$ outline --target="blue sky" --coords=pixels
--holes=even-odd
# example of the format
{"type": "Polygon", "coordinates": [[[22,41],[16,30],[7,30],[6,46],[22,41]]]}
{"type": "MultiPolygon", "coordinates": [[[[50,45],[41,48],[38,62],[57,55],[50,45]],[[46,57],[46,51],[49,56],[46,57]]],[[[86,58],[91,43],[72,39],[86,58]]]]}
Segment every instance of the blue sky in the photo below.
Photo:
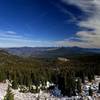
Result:
{"type": "Polygon", "coordinates": [[[88,48],[86,47],[93,48],[100,48],[100,35],[99,31],[100,31],[99,27],[100,23],[99,19],[100,15],[99,10],[100,12],[100,1],[98,0],[49,0],[0,0],[0,47],[16,47],[29,46],[33,47],[56,46],[76,46],[83,47],[88,48]]]}

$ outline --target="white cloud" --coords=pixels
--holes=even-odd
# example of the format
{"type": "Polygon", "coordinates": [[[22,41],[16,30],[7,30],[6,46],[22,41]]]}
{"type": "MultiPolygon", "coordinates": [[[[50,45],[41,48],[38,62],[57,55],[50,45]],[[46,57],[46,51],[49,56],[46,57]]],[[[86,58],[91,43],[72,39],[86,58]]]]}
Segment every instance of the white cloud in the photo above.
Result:
{"type": "Polygon", "coordinates": [[[6,40],[7,38],[10,39],[21,39],[22,37],[22,36],[17,34],[16,32],[12,31],[0,31],[0,39],[2,39],[2,38],[6,40]]]}
{"type": "Polygon", "coordinates": [[[52,46],[55,44],[53,42],[36,40],[31,39],[28,37],[22,36],[24,35],[20,35],[16,32],[12,31],[1,31],[0,29],[0,47],[19,47],[28,46],[33,47],[40,46],[38,47],[43,46],[52,46]]]}
{"type": "Polygon", "coordinates": [[[96,0],[62,0],[62,2],[72,4],[70,5],[74,5],[78,7],[83,11],[89,13],[93,12],[95,6],[94,1],[96,0]]]}
{"type": "Polygon", "coordinates": [[[6,31],[5,33],[13,35],[18,34],[16,32],[12,31],[6,31]]]}
{"type": "Polygon", "coordinates": [[[74,45],[74,46],[89,47],[100,48],[100,0],[62,0],[62,2],[72,5],[76,6],[86,14],[84,15],[88,15],[88,16],[84,21],[84,19],[76,24],[80,27],[92,29],[92,31],[83,30],[76,33],[76,37],[80,38],[83,42],[76,42],[76,41],[68,43],[70,42],[68,41],[63,41],[64,44],[72,46],[74,45]]]}
{"type": "MultiPolygon", "coordinates": [[[[76,22],[77,20],[77,19],[74,15],[74,14],[69,11],[69,10],[65,8],[60,4],[58,3],[54,4],[56,3],[52,3],[53,5],[59,9],[59,11],[60,11],[68,15],[71,19],[70,18],[69,22],[76,22]]],[[[68,20],[67,19],[67,21],[68,21],[68,20]]]]}

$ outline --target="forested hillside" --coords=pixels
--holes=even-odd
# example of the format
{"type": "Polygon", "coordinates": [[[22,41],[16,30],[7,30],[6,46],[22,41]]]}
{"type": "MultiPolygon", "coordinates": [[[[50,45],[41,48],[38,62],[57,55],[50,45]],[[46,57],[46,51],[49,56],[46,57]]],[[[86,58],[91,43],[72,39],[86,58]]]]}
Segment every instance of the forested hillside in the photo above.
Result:
{"type": "Polygon", "coordinates": [[[55,59],[45,58],[44,59],[38,58],[31,58],[33,57],[24,58],[12,55],[5,51],[1,50],[0,53],[0,81],[4,81],[4,80],[8,79],[13,81],[13,88],[17,88],[19,84],[20,85],[24,85],[29,86],[33,84],[37,85],[41,83],[45,84],[46,81],[49,81],[55,83],[57,86],[58,84],[59,89],[61,89],[63,95],[74,95],[75,91],[75,77],[79,77],[83,80],[81,81],[84,82],[85,75],[86,76],[88,77],[90,81],[94,78],[94,75],[100,75],[100,62],[99,64],[100,59],[100,55],[88,55],[90,56],[85,55],[69,57],[69,61],[61,61],[56,58],[55,59]]]}

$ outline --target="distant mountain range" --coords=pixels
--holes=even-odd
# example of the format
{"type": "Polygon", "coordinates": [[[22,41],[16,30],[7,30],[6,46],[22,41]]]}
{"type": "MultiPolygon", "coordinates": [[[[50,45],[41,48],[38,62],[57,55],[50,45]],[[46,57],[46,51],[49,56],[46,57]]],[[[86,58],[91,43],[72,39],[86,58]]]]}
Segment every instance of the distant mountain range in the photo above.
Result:
{"type": "Polygon", "coordinates": [[[62,57],[66,56],[70,56],[82,54],[99,54],[100,53],[100,49],[86,48],[72,47],[23,47],[17,48],[18,47],[14,48],[3,48],[3,50],[4,50],[11,54],[19,56],[27,57],[31,56],[32,57],[55,57],[62,56],[62,57]]]}

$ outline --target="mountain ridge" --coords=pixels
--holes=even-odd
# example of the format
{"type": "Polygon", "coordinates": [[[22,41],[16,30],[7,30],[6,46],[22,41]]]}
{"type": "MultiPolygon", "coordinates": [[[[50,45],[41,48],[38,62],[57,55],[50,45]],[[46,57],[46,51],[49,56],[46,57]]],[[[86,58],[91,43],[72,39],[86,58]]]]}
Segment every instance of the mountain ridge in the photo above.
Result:
{"type": "Polygon", "coordinates": [[[13,48],[1,48],[0,50],[3,50],[13,55],[21,56],[26,57],[31,57],[29,56],[34,57],[51,57],[66,56],[74,55],[85,54],[96,54],[100,53],[100,49],[88,48],[73,47],[15,47],[13,48]]]}

